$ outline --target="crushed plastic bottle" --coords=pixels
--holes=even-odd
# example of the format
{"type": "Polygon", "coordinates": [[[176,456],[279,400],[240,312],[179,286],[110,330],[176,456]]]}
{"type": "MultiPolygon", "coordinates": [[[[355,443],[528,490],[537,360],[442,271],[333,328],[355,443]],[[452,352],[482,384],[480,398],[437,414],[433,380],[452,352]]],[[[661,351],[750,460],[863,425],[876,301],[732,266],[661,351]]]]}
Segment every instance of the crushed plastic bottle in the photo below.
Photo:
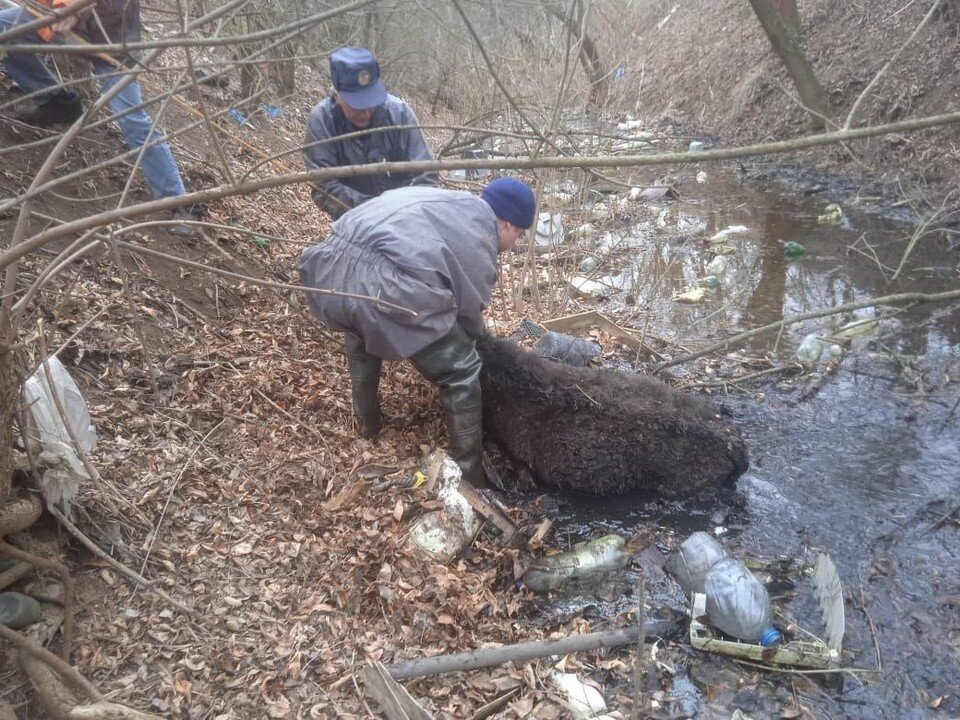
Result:
{"type": "Polygon", "coordinates": [[[728,555],[713,565],[707,574],[704,583],[707,613],[711,624],[727,634],[748,642],[757,642],[766,648],[782,642],[782,634],[772,625],[772,605],[765,588],[741,561],[728,555]]]}
{"type": "Polygon", "coordinates": [[[631,557],[626,548],[624,539],[616,535],[607,535],[590,542],[584,543],[569,551],[546,556],[538,559],[532,563],[523,575],[523,583],[534,592],[545,592],[560,589],[573,580],[597,579],[609,572],[623,568],[629,563],[631,557]]]}
{"type": "Polygon", "coordinates": [[[723,255],[718,255],[710,261],[706,267],[706,272],[710,275],[720,276],[725,273],[728,263],[727,257],[723,255]]]}
{"type": "Polygon", "coordinates": [[[703,593],[705,579],[710,568],[722,559],[728,556],[727,552],[719,542],[706,532],[699,531],[694,533],[683,542],[678,549],[669,556],[666,562],[666,568],[674,577],[688,596],[695,592],[703,593]]]}
{"type": "Polygon", "coordinates": [[[824,341],[815,333],[811,333],[804,337],[797,351],[797,358],[802,362],[815,362],[819,361],[824,349],[824,341]]]}

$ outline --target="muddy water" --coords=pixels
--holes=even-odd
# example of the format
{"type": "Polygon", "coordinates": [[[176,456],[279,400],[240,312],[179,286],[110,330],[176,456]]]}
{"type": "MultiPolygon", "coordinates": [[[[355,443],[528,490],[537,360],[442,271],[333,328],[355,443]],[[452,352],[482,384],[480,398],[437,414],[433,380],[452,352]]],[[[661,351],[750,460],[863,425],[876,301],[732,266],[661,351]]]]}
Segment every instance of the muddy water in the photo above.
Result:
{"type": "MultiPolygon", "coordinates": [[[[752,466],[733,493],[670,504],[642,497],[610,499],[552,498],[559,537],[590,538],[606,533],[657,529],[657,542],[640,557],[653,613],[659,608],[682,609],[685,602],[658,566],[667,547],[694,530],[721,530],[724,541],[743,555],[794,558],[803,563],[826,551],[835,560],[845,590],[847,630],[844,641],[844,665],[880,672],[830,675],[818,680],[770,674],[760,678],[726,660],[681,651],[674,656],[676,676],[657,712],[664,717],[728,717],[737,706],[756,717],[776,716],[793,691],[816,717],[957,717],[960,707],[960,532],[956,522],[939,522],[960,500],[960,412],[955,407],[960,389],[960,313],[955,306],[917,306],[902,312],[867,310],[857,316],[882,318],[877,331],[853,342],[838,370],[811,399],[800,399],[808,377],[778,375],[717,398],[731,409],[749,444],[752,466]]],[[[903,291],[937,292],[960,287],[960,248],[951,249],[947,234],[923,239],[915,248],[900,279],[890,281],[913,227],[896,220],[904,211],[867,197],[871,212],[859,211],[841,186],[799,184],[759,186],[713,171],[705,184],[687,183],[682,200],[646,209],[605,241],[595,278],[614,288],[606,299],[586,303],[622,321],[683,346],[697,347],[735,332],[825,307],[903,291]],[[749,230],[729,238],[728,267],[719,288],[698,305],[681,305],[670,297],[696,286],[717,249],[707,238],[732,224],[749,230]],[[819,225],[816,217],[834,200],[840,201],[845,215],[839,225],[819,225]],[[807,251],[801,260],[785,257],[783,242],[800,242],[807,251]]],[[[810,320],[751,342],[740,354],[789,361],[807,333],[828,334],[856,316],[810,320]]],[[[546,618],[582,611],[600,620],[630,608],[634,600],[619,589],[545,605],[546,618]]],[[[781,608],[815,633],[821,628],[806,578],[794,577],[794,590],[778,600],[781,608]]]]}

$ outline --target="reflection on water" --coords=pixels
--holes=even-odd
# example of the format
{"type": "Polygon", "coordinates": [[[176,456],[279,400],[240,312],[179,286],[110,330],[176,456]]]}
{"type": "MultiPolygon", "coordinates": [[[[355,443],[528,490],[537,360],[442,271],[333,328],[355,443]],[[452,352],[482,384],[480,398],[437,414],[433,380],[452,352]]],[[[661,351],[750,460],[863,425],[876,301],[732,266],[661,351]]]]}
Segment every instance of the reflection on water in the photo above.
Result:
{"type": "MultiPolygon", "coordinates": [[[[752,467],[739,483],[745,508],[722,496],[669,504],[642,497],[600,500],[554,498],[560,532],[584,538],[656,525],[682,535],[723,524],[747,551],[770,556],[798,556],[809,546],[831,554],[849,593],[846,646],[859,654],[849,662],[872,668],[873,634],[859,601],[866,598],[883,658],[884,673],[864,687],[846,678],[841,692],[827,693],[823,702],[827,714],[857,717],[924,715],[927,702],[948,694],[940,708],[956,717],[960,703],[952,694],[960,684],[956,605],[942,599],[960,595],[960,539],[955,523],[929,530],[938,517],[927,508],[934,498],[957,498],[960,487],[960,412],[951,412],[960,391],[960,315],[954,307],[917,305],[895,313],[895,308],[859,311],[858,315],[894,316],[844,360],[840,371],[810,402],[798,402],[794,386],[770,383],[754,394],[724,397],[749,443],[752,467]]],[[[817,219],[825,204],[800,195],[753,188],[720,180],[714,172],[703,197],[655,209],[623,234],[628,240],[603,253],[595,277],[625,277],[624,290],[595,305],[618,320],[691,348],[790,316],[864,299],[908,291],[934,293],[958,287],[958,254],[941,238],[926,238],[916,246],[904,275],[896,283],[888,280],[900,260],[911,227],[845,209],[843,225],[819,225],[817,219]],[[730,225],[745,225],[750,232],[728,238],[728,267],[719,288],[699,305],[682,305],[670,297],[698,284],[717,249],[707,238],[730,225]],[[797,261],[784,256],[783,241],[801,242],[807,254],[797,261]]],[[[742,351],[756,356],[776,353],[780,360],[791,359],[805,333],[828,333],[851,317],[814,319],[756,339],[742,351]]],[[[676,606],[682,603],[668,582],[650,592],[654,602],[676,606]]],[[[629,608],[629,600],[607,607],[610,614],[629,608]]]]}

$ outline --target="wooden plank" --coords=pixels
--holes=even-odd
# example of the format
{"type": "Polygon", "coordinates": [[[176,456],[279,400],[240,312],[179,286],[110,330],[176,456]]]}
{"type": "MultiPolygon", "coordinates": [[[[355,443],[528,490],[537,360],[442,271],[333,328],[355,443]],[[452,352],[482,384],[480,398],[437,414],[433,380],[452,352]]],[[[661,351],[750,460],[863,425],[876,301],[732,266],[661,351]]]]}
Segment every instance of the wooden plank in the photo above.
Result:
{"type": "Polygon", "coordinates": [[[363,673],[365,688],[370,695],[380,706],[388,720],[433,720],[432,716],[416,702],[414,698],[395,680],[391,677],[385,667],[377,661],[371,661],[363,673]]]}
{"type": "Polygon", "coordinates": [[[618,339],[636,352],[646,355],[660,355],[644,343],[633,333],[617,324],[597,311],[588,311],[580,313],[547,320],[540,324],[545,328],[557,332],[567,332],[585,329],[599,329],[618,339]]]}
{"type": "Polygon", "coordinates": [[[477,513],[501,530],[503,534],[502,539],[503,544],[510,545],[518,535],[519,530],[517,526],[505,511],[493,503],[489,502],[465,480],[461,478],[458,488],[460,493],[477,513]]]}

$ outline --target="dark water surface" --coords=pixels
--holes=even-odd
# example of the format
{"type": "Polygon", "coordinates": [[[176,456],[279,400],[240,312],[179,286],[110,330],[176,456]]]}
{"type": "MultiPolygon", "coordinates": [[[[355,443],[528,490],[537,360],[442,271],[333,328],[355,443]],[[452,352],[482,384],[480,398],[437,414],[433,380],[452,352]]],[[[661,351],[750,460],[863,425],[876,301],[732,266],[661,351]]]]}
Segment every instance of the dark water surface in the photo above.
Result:
{"type": "MultiPolygon", "coordinates": [[[[846,600],[845,666],[878,669],[877,648],[883,669],[875,674],[836,674],[800,692],[802,703],[818,717],[956,717],[960,715],[960,534],[956,520],[942,518],[960,504],[960,382],[960,312],[956,304],[876,309],[805,322],[755,340],[740,351],[744,356],[791,360],[806,333],[828,334],[857,316],[882,319],[875,332],[854,342],[837,371],[808,401],[799,398],[807,379],[785,374],[746,386],[746,392],[717,397],[731,410],[749,445],[752,468],[738,483],[740,505],[732,494],[671,504],[642,497],[608,499],[552,498],[558,538],[578,539],[657,528],[661,541],[638,560],[646,575],[651,606],[683,607],[678,588],[647,564],[695,529],[727,528],[721,538],[744,556],[791,557],[806,563],[825,551],[836,561],[846,600]]],[[[873,197],[861,203],[888,215],[859,211],[840,187],[797,182],[761,187],[712,171],[704,184],[688,183],[682,201],[663,204],[605,242],[616,249],[601,258],[594,277],[620,289],[594,305],[613,318],[689,347],[698,347],[736,332],[809,311],[898,292],[940,292],[960,287],[960,254],[946,233],[920,239],[898,280],[890,281],[914,226],[896,220],[909,212],[873,197]],[[694,287],[715,251],[707,238],[731,224],[747,226],[748,232],[729,238],[728,268],[717,291],[700,305],[673,303],[672,294],[694,287]],[[840,225],[819,225],[817,218],[834,199],[844,206],[840,225]],[[784,256],[783,241],[801,242],[807,253],[798,261],[784,256]]],[[[678,699],[660,706],[664,717],[728,717],[737,706],[755,717],[767,717],[793,688],[788,675],[767,675],[769,699],[742,696],[735,686],[718,695],[713,687],[728,684],[751,671],[693,651],[680,663],[673,691],[678,699]]],[[[606,617],[630,608],[634,599],[620,594],[617,599],[575,598],[549,605],[548,616],[583,610],[606,617]]],[[[821,630],[806,578],[796,578],[797,594],[789,609],[809,630],[821,630]]],[[[689,372],[682,367],[669,370],[678,378],[689,372]]]]}

